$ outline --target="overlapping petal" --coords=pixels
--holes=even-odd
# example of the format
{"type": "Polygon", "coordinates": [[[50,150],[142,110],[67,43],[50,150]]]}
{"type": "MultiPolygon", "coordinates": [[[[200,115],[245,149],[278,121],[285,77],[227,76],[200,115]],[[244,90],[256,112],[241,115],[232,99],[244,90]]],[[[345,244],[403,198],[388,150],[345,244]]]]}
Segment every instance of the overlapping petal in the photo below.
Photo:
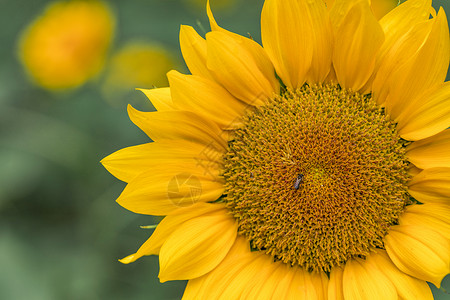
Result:
{"type": "Polygon", "coordinates": [[[249,243],[246,238],[241,236],[237,236],[236,240],[226,256],[218,266],[212,271],[203,276],[193,279],[189,280],[183,296],[182,300],[195,300],[202,299],[202,297],[205,297],[208,290],[214,288],[210,284],[214,279],[216,273],[220,273],[223,268],[227,269],[230,264],[232,265],[243,257],[247,257],[250,253],[250,247],[249,243]]]}
{"type": "Polygon", "coordinates": [[[189,110],[202,115],[207,119],[212,120],[218,124],[223,129],[227,129],[234,128],[240,124],[240,118],[243,116],[246,109],[251,109],[248,105],[232,96],[228,91],[218,84],[211,80],[199,76],[191,75],[184,75],[174,71],[168,72],[168,77],[171,88],[174,103],[183,110],[189,110]]]}
{"type": "Polygon", "coordinates": [[[414,102],[402,111],[398,119],[398,130],[401,136],[405,139],[415,141],[430,137],[442,131],[448,127],[450,120],[450,82],[446,82],[427,91],[420,96],[416,98],[414,102]]]}
{"type": "Polygon", "coordinates": [[[380,19],[387,14],[387,13],[396,8],[399,2],[398,0],[371,0],[371,7],[374,14],[377,19],[380,19]]]}
{"type": "Polygon", "coordinates": [[[140,174],[135,178],[129,182],[117,200],[118,203],[125,208],[136,213],[152,215],[166,215],[171,212],[180,207],[192,205],[193,203],[214,201],[221,196],[224,190],[223,182],[219,175],[219,168],[213,164],[204,166],[190,160],[186,162],[182,160],[178,161],[174,160],[170,164],[162,165],[155,164],[155,168],[140,174]]]}
{"type": "Polygon", "coordinates": [[[221,84],[233,95],[237,98],[251,105],[262,105],[267,98],[279,92],[279,84],[275,76],[275,72],[272,65],[263,48],[251,39],[219,31],[213,31],[206,34],[207,46],[207,65],[217,82],[221,84]]]}
{"type": "Polygon", "coordinates": [[[399,225],[417,225],[425,227],[438,232],[448,239],[450,239],[450,205],[446,204],[438,203],[426,203],[421,205],[411,205],[407,207],[405,211],[402,215],[399,220],[399,225]]]}
{"type": "Polygon", "coordinates": [[[429,287],[425,281],[409,276],[398,269],[390,259],[385,250],[377,249],[376,253],[372,253],[367,260],[367,263],[373,267],[379,269],[394,286],[400,299],[421,300],[432,300],[433,296],[429,287]]]}
{"type": "Polygon", "coordinates": [[[328,11],[322,1],[307,1],[312,20],[314,38],[312,59],[310,68],[307,75],[307,81],[313,83],[320,83],[324,81],[332,70],[332,58],[334,41],[331,23],[328,11]]]}
{"type": "Polygon", "coordinates": [[[191,74],[200,76],[212,79],[212,76],[206,65],[207,49],[206,40],[201,37],[195,30],[194,28],[190,26],[182,25],[180,29],[180,46],[183,57],[186,64],[190,70],[191,74]]]}
{"type": "Polygon", "coordinates": [[[435,231],[425,227],[417,225],[398,225],[392,227],[385,239],[385,246],[389,257],[398,268],[403,272],[419,279],[431,282],[439,288],[442,280],[450,271],[450,240],[446,238],[442,235],[435,231]]]}
{"type": "Polygon", "coordinates": [[[272,299],[287,299],[288,289],[290,284],[292,280],[293,271],[291,267],[284,263],[278,262],[274,267],[273,273],[263,280],[259,280],[256,294],[251,299],[271,300],[272,299]]]}
{"type": "Polygon", "coordinates": [[[130,104],[127,109],[132,122],[148,135],[152,140],[157,141],[167,139],[181,139],[206,145],[207,146],[213,145],[215,149],[226,148],[226,143],[222,130],[214,122],[203,117],[193,112],[177,110],[173,111],[151,112],[142,112],[134,109],[130,104]]]}
{"type": "MultiPolygon", "coordinates": [[[[395,8],[398,4],[398,0],[368,0],[371,5],[372,10],[374,14],[377,19],[380,19],[385,15],[391,10],[395,8]]],[[[325,0],[326,3],[329,10],[334,5],[335,1],[336,0],[325,0]]]]}
{"type": "Polygon", "coordinates": [[[237,221],[224,209],[209,214],[196,217],[187,221],[180,227],[170,234],[162,246],[159,253],[160,269],[159,277],[161,282],[169,280],[185,280],[199,277],[213,270],[225,257],[236,239],[237,231],[237,221]]]}
{"type": "MultiPolygon", "coordinates": [[[[394,104],[386,102],[391,91],[391,85],[395,85],[395,82],[392,76],[399,67],[407,62],[419,52],[424,42],[425,42],[431,31],[434,20],[428,20],[417,23],[411,25],[411,28],[402,35],[398,37],[394,36],[384,43],[377,58],[377,66],[372,85],[373,96],[378,104],[391,108],[394,104]]],[[[393,101],[397,100],[391,98],[388,100],[393,101]]]]}
{"type": "MultiPolygon", "coordinates": [[[[386,99],[386,105],[387,111],[393,119],[399,121],[399,130],[401,131],[405,123],[404,119],[412,112],[419,110],[425,104],[427,99],[419,97],[427,90],[443,83],[446,76],[450,57],[450,40],[447,19],[444,11],[441,9],[436,17],[432,21],[432,26],[430,32],[416,53],[406,56],[409,58],[401,64],[397,64],[394,72],[389,77],[389,94],[386,99]]],[[[398,56],[406,54],[398,52],[398,56]]]]}
{"type": "Polygon", "coordinates": [[[229,266],[233,265],[238,262],[243,258],[245,260],[250,257],[250,245],[246,238],[241,236],[237,236],[236,240],[227,255],[222,261],[214,270],[203,276],[193,279],[189,280],[183,295],[183,300],[195,300],[200,299],[207,297],[209,289],[214,289],[214,285],[212,284],[216,279],[216,274],[224,274],[229,266]]]}
{"type": "Polygon", "coordinates": [[[386,53],[391,50],[393,45],[417,24],[429,19],[431,8],[431,0],[409,0],[404,2],[385,15],[379,22],[385,34],[385,41],[380,50],[379,56],[383,58],[386,53]]]}
{"type": "Polygon", "coordinates": [[[292,281],[290,285],[288,290],[288,294],[286,299],[292,300],[297,299],[319,299],[323,294],[322,285],[318,288],[314,285],[311,273],[301,268],[298,267],[293,270],[295,272],[292,278],[292,281]]]}
{"type": "Polygon", "coordinates": [[[240,257],[234,261],[230,261],[220,269],[218,268],[211,272],[210,278],[203,288],[197,299],[203,299],[207,298],[216,299],[238,299],[245,289],[251,286],[257,276],[267,276],[266,270],[270,269],[270,262],[264,254],[255,252],[240,257]]]}
{"type": "Polygon", "coordinates": [[[177,209],[164,218],[158,225],[149,239],[139,248],[137,252],[120,260],[123,263],[127,264],[135,261],[141,257],[147,255],[158,255],[161,247],[170,235],[173,232],[178,228],[184,226],[184,223],[191,219],[201,216],[213,214],[224,210],[223,205],[216,205],[205,203],[197,203],[189,207],[182,207],[177,209]]]}
{"type": "Polygon", "coordinates": [[[322,300],[326,300],[328,295],[328,288],[329,280],[327,275],[323,272],[313,272],[311,275],[311,279],[316,291],[317,295],[317,299],[322,300]]]}
{"type": "Polygon", "coordinates": [[[410,181],[408,191],[414,198],[421,202],[426,203],[439,203],[450,204],[450,168],[432,168],[423,170],[410,181]]]}
{"type": "Polygon", "coordinates": [[[336,266],[331,270],[330,275],[330,277],[328,287],[328,299],[331,300],[344,300],[343,285],[343,277],[344,269],[341,267],[336,266]]]}
{"type": "Polygon", "coordinates": [[[372,300],[384,299],[388,300],[393,299],[398,299],[396,290],[394,286],[386,277],[382,272],[372,265],[369,264],[365,261],[360,259],[352,259],[347,262],[344,269],[342,281],[343,281],[343,292],[345,300],[354,300],[363,299],[372,300]]]}
{"type": "Polygon", "coordinates": [[[390,75],[397,67],[417,52],[426,36],[431,29],[431,21],[428,27],[425,21],[429,19],[431,8],[431,0],[408,0],[401,4],[386,15],[379,22],[385,34],[385,40],[381,47],[377,56],[377,60],[371,88],[373,96],[379,104],[384,104],[389,93],[390,75]]]}
{"type": "MultiPolygon", "coordinates": [[[[295,1],[267,0],[264,4],[261,19],[261,32],[263,45],[275,68],[278,75],[286,86],[294,89],[302,86],[306,79],[307,73],[311,66],[316,38],[314,32],[314,25],[322,23],[325,27],[326,20],[321,16],[313,23],[309,5],[306,0],[295,1]]],[[[323,1],[314,1],[310,6],[317,10],[321,10],[319,7],[324,5],[323,1]]],[[[322,42],[317,38],[317,43],[322,42]]],[[[317,58],[315,64],[318,65],[317,58]]]]}
{"type": "Polygon", "coordinates": [[[408,160],[416,166],[423,169],[441,167],[450,167],[450,130],[447,129],[438,134],[425,139],[414,142],[407,147],[407,154],[408,160]]]}
{"type": "Polygon", "coordinates": [[[222,153],[213,148],[206,148],[205,145],[191,142],[184,140],[162,140],[162,141],[144,144],[130,147],[122,149],[104,158],[101,162],[106,169],[117,178],[128,183],[138,175],[147,171],[158,171],[159,167],[170,163],[174,161],[186,162],[190,159],[199,163],[211,165],[217,169],[221,159],[222,153]],[[207,156],[203,154],[206,149],[209,151],[207,156]]]}
{"type": "Polygon", "coordinates": [[[170,88],[166,88],[144,89],[137,89],[145,94],[157,111],[171,111],[177,109],[174,105],[172,100],[170,88]]]}
{"type": "Polygon", "coordinates": [[[382,29],[378,22],[373,15],[367,0],[350,1],[342,0],[337,0],[334,5],[330,13],[332,22],[335,29],[335,47],[333,55],[333,63],[338,81],[343,87],[357,91],[364,87],[374,71],[377,54],[384,40],[384,34],[382,29]]]}
{"type": "Polygon", "coordinates": [[[314,299],[327,299],[327,292],[328,278],[324,273],[316,274],[312,274],[298,267],[292,267],[281,262],[273,263],[272,257],[260,252],[249,252],[249,250],[241,251],[239,256],[237,253],[231,254],[232,250],[229,255],[225,258],[219,266],[209,273],[202,277],[190,280],[182,300],[195,299],[285,299],[289,300],[314,299]]]}

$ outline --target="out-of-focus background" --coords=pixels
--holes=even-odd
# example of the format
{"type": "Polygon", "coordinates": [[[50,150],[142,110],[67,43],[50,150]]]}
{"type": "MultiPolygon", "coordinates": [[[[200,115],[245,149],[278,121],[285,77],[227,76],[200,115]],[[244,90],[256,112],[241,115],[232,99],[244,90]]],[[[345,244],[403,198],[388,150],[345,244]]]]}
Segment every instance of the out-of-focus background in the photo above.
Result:
{"type": "MultiPolygon", "coordinates": [[[[166,87],[165,73],[171,69],[187,72],[178,45],[179,24],[192,25],[202,36],[209,28],[205,11],[205,0],[142,0],[89,2],[32,0],[0,0],[0,299],[51,299],[180,299],[186,282],[158,283],[158,257],[145,257],[129,265],[120,264],[117,260],[132,253],[148,238],[152,231],[138,227],[158,222],[153,217],[134,214],[122,208],[114,202],[125,185],[110,175],[98,162],[104,157],[122,148],[147,142],[148,138],[128,120],[126,109],[128,102],[140,110],[153,110],[152,106],[142,93],[133,88],[166,87]]],[[[211,0],[211,4],[220,25],[244,35],[250,34],[255,40],[260,41],[259,21],[263,0],[211,0]]],[[[450,299],[450,295],[433,287],[436,299],[450,299]]],[[[450,4],[447,0],[433,1],[436,8],[442,5],[450,13],[450,4]]],[[[443,287],[450,291],[450,278],[446,277],[443,287]]]]}

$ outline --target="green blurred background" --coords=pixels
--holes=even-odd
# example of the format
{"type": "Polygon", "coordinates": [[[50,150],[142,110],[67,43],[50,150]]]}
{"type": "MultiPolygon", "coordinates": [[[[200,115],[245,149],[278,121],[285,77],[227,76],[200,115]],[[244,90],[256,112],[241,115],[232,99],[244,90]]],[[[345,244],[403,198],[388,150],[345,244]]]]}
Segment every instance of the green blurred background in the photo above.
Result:
{"type": "MultiPolygon", "coordinates": [[[[61,92],[51,92],[32,84],[17,57],[17,43],[21,32],[42,12],[49,1],[41,0],[0,0],[0,299],[180,299],[186,282],[169,282],[161,284],[158,279],[158,258],[154,256],[143,258],[129,265],[120,264],[117,259],[133,253],[152,232],[138,227],[158,222],[152,217],[131,213],[114,202],[125,185],[110,175],[98,162],[104,157],[122,148],[147,142],[148,138],[128,120],[125,106],[131,102],[137,109],[150,110],[151,106],[143,94],[129,87],[109,94],[106,82],[109,64],[99,76],[77,89],[61,92]]],[[[187,72],[179,51],[178,36],[180,24],[192,25],[203,35],[203,28],[209,29],[203,5],[193,5],[194,0],[112,0],[108,2],[116,16],[116,31],[108,59],[128,42],[138,40],[157,44],[165,49],[173,61],[174,67],[183,72],[187,72]]],[[[212,6],[219,24],[233,31],[246,35],[250,33],[255,40],[260,41],[259,18],[263,0],[236,0],[223,7],[212,0],[212,6]]],[[[436,299],[450,299],[450,295],[433,287],[436,299]]],[[[446,0],[434,1],[435,8],[442,5],[450,13],[450,3],[446,0]]],[[[443,287],[450,291],[450,280],[448,275],[443,287]]]]}

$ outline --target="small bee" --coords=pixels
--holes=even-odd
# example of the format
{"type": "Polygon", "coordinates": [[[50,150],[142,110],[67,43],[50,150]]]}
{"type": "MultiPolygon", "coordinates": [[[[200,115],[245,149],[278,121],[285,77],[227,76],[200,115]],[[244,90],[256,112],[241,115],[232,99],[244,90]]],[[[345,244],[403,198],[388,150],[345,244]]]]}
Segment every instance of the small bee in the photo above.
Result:
{"type": "Polygon", "coordinates": [[[296,179],[294,186],[295,189],[299,189],[300,185],[303,180],[304,176],[301,174],[300,173],[296,179]]]}

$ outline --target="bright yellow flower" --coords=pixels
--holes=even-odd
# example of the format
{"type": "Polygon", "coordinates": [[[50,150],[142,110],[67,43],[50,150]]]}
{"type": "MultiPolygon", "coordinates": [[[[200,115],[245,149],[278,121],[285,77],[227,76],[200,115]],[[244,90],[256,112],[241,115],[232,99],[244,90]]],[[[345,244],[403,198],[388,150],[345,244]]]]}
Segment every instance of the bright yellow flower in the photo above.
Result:
{"type": "Polygon", "coordinates": [[[168,85],[166,73],[175,67],[175,63],[170,52],[161,46],[145,42],[131,42],[127,44],[113,56],[109,64],[106,78],[102,89],[108,99],[116,98],[125,92],[131,90],[135,87],[150,87],[154,86],[159,87],[168,85]]]}
{"type": "Polygon", "coordinates": [[[147,90],[147,95],[159,111],[143,113],[129,107],[130,118],[155,142],[120,150],[101,161],[111,173],[128,184],[118,199],[119,204],[136,213],[166,216],[136,253],[123,259],[122,263],[129,263],[145,255],[160,255],[160,281],[189,280],[183,299],[433,299],[427,281],[439,287],[442,279],[450,270],[450,129],[450,85],[445,79],[450,57],[450,42],[446,14],[441,8],[436,15],[429,0],[408,0],[377,21],[367,0],[337,0],[329,11],[322,0],[266,0],[262,13],[262,47],[253,40],[230,32],[218,26],[208,8],[212,31],[203,39],[190,26],[182,26],[180,35],[181,51],[192,75],[184,75],[174,71],[168,73],[170,88],[147,90]]]}
{"type": "Polygon", "coordinates": [[[51,3],[46,9],[44,13],[31,23],[21,36],[19,54],[22,62],[28,73],[35,83],[47,89],[58,90],[77,87],[100,72],[103,66],[106,54],[112,39],[114,26],[114,19],[109,8],[103,2],[93,1],[69,1],[51,3]]]}

